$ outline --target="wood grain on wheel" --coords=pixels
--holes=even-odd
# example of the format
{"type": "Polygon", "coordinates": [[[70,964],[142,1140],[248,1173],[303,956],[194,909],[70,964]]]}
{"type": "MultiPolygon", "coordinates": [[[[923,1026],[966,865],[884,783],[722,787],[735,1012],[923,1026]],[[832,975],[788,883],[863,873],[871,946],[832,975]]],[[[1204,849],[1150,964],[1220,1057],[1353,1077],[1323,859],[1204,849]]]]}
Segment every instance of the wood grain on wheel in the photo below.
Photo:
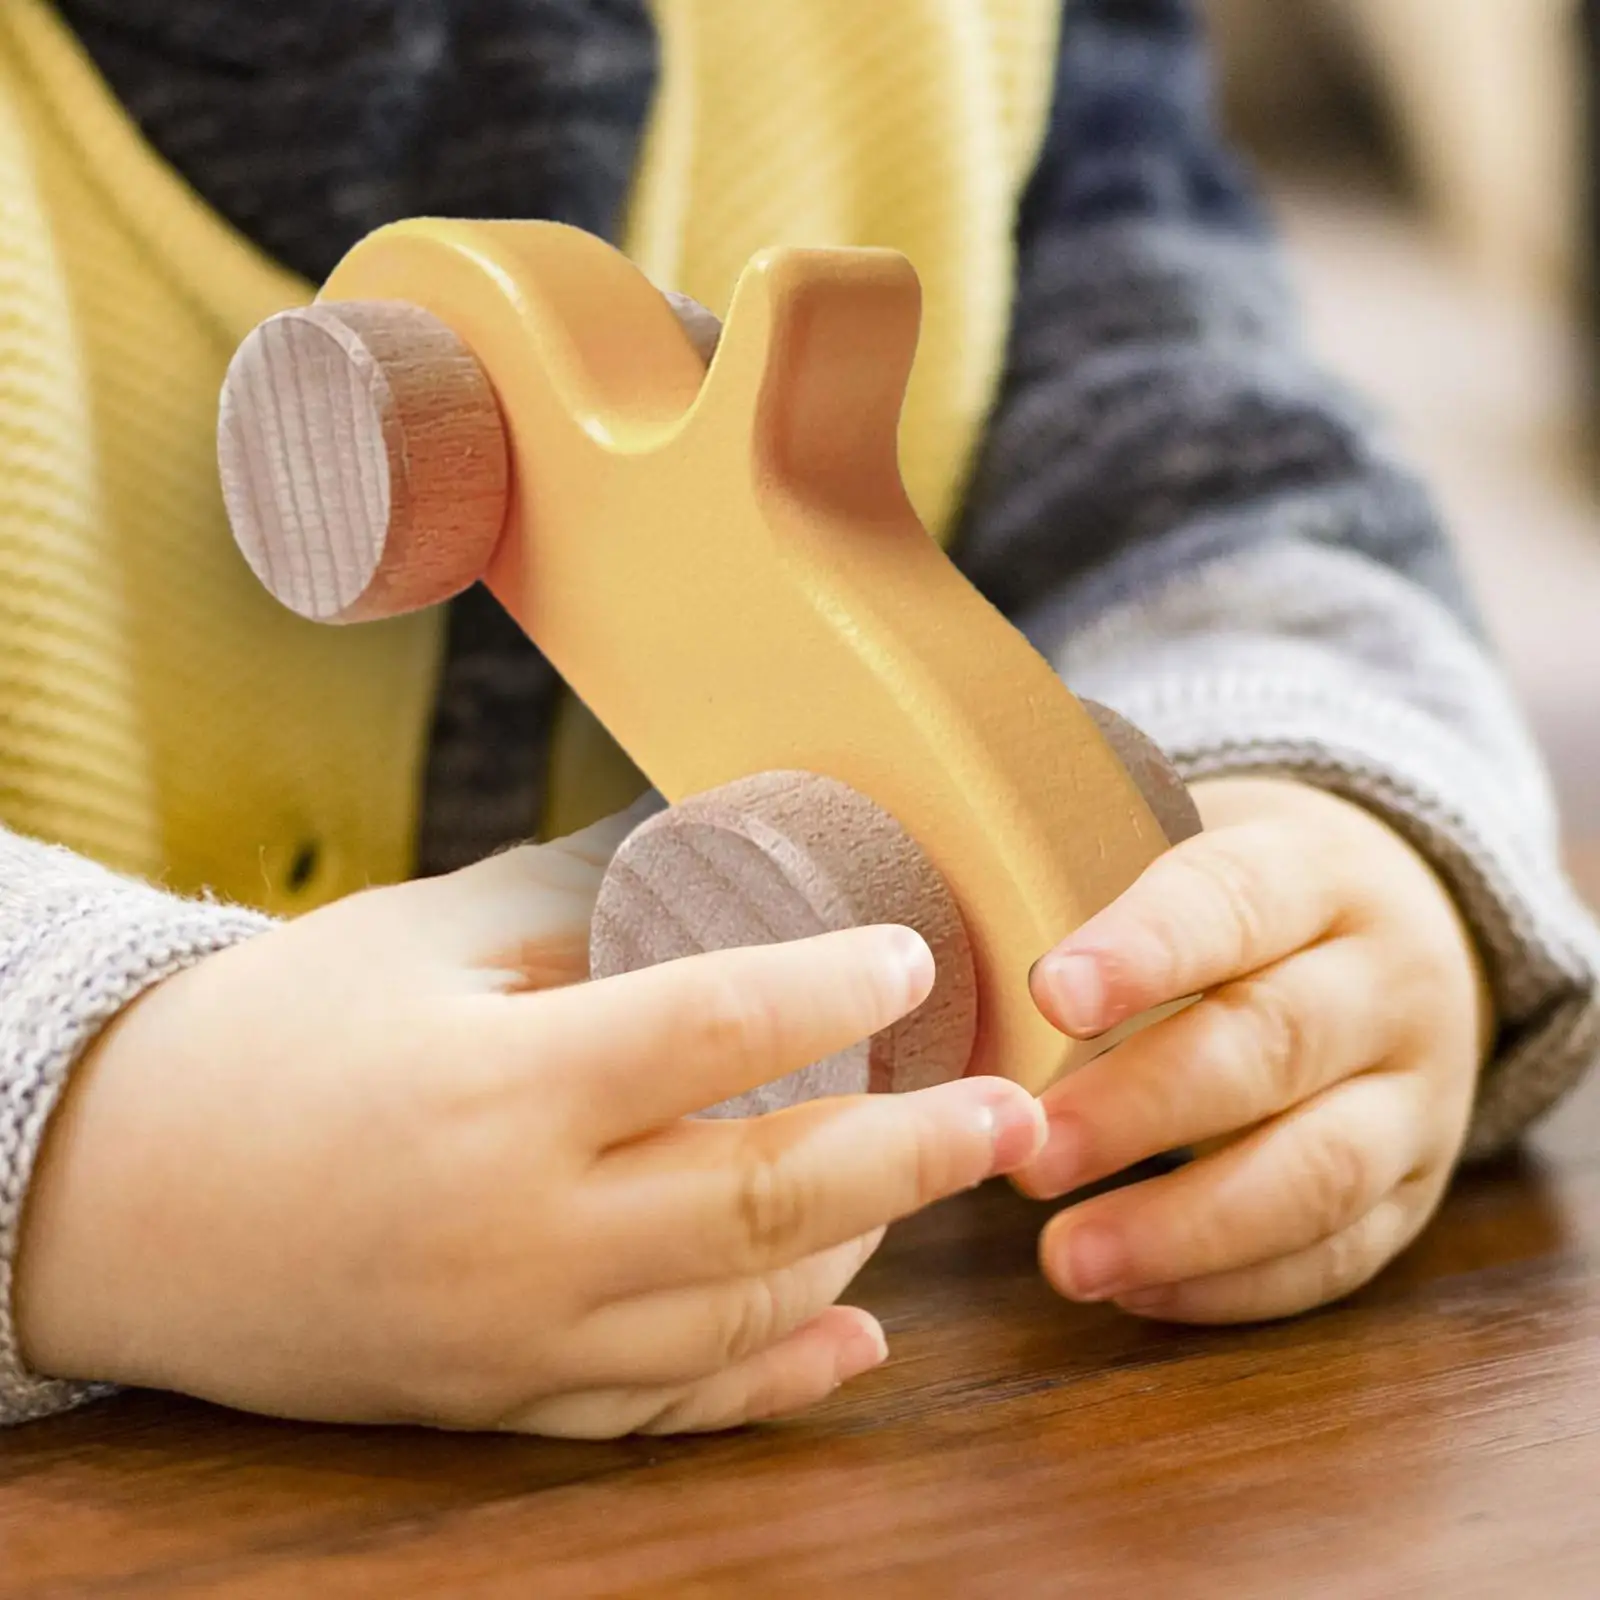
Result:
{"type": "Polygon", "coordinates": [[[840,781],[803,773],[766,773],[730,784],[651,817],[627,838],[609,867],[592,917],[591,972],[596,979],[711,950],[784,942],[857,926],[892,923],[913,927],[928,941],[938,967],[935,989],[919,1009],[875,1038],[718,1108],[715,1115],[743,1117],[830,1094],[907,1091],[956,1078],[965,1073],[976,1029],[976,991],[971,955],[959,912],[943,880],[896,820],[840,781]]]}
{"type": "Polygon", "coordinates": [[[234,356],[224,388],[219,423],[219,464],[224,495],[236,542],[259,580],[284,606],[314,621],[355,622],[397,615],[447,600],[482,577],[500,536],[508,510],[509,464],[503,425],[493,390],[473,354],[448,326],[425,311],[397,302],[323,303],[282,313],[257,327],[234,356]]]}

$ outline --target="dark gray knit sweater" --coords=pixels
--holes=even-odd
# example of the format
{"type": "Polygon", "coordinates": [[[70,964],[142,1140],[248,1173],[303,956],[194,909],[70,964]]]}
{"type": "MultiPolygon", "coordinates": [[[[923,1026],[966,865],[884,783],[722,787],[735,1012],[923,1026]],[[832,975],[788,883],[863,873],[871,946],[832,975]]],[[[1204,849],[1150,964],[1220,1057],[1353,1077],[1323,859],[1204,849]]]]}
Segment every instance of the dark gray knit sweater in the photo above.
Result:
{"type": "MultiPolygon", "coordinates": [[[[1510,1141],[1591,1063],[1600,1022],[1600,937],[1561,876],[1556,822],[1541,765],[1495,667],[1428,497],[1353,402],[1307,356],[1261,210],[1214,131],[1202,41],[1185,0],[1067,0],[1051,130],[1018,217],[1019,278],[1008,368],[956,544],[957,560],[1080,692],[1113,705],[1161,741],[1190,777],[1245,770],[1294,773],[1370,805],[1422,849],[1457,896],[1487,956],[1503,1029],[1471,1133],[1475,1155],[1510,1141]]],[[[151,141],[210,203],[283,263],[317,280],[372,227],[416,213],[549,217],[607,234],[619,217],[656,77],[656,40],[640,0],[61,0],[58,5],[151,141]]],[[[105,1016],[163,973],[251,930],[249,920],[118,884],[84,864],[45,863],[40,846],[0,833],[4,881],[39,885],[0,911],[0,1422],[77,1402],[85,1393],[23,1374],[5,1315],[18,1216],[45,1122],[75,1059],[105,1016]],[[66,956],[23,960],[42,917],[73,914],[89,930],[66,956]]],[[[424,868],[443,871],[523,835],[537,811],[555,675],[494,605],[476,591],[454,607],[425,801],[424,868]]]]}

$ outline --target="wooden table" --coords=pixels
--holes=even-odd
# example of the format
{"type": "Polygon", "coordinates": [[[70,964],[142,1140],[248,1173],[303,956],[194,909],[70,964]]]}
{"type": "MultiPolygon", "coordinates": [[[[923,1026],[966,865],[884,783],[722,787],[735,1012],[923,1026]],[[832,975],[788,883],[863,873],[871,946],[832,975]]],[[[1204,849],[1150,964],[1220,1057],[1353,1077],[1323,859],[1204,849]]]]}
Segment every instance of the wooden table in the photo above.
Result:
{"type": "Polygon", "coordinates": [[[1600,1597],[1600,1076],[1542,1131],[1526,1158],[1463,1182],[1422,1245],[1359,1299],[1293,1325],[1216,1333],[1161,1330],[1054,1300],[1034,1271],[1034,1236],[1045,1212],[996,1187],[907,1224],[867,1273],[860,1299],[885,1317],[896,1358],[806,1423],[700,1442],[588,1445],[298,1428],[147,1396],[0,1436],[0,1596],[316,1597],[814,1596],[1109,1597],[1559,1600],[1600,1597]]]}

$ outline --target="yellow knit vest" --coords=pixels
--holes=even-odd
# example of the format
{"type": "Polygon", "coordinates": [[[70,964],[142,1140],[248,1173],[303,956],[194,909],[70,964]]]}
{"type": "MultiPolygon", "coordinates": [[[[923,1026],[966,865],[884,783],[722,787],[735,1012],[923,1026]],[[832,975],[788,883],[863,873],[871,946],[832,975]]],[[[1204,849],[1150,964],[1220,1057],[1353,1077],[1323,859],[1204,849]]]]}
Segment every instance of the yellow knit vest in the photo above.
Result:
{"type": "MultiPolygon", "coordinates": [[[[0,821],[146,877],[289,913],[409,871],[440,632],[435,616],[355,629],[317,628],[286,615],[259,590],[227,537],[213,458],[216,395],[230,354],[257,320],[310,294],[231,231],[150,151],[44,0],[0,2],[0,821]]],[[[1047,113],[1058,0],[657,0],[664,64],[625,246],[653,278],[723,310],[740,266],[771,242],[890,245],[912,257],[926,288],[925,333],[903,429],[907,487],[936,535],[946,536],[1000,368],[1010,304],[1012,219],[1047,113]]],[[[561,833],[630,799],[639,780],[578,707],[558,727],[546,832],[561,833]]]]}

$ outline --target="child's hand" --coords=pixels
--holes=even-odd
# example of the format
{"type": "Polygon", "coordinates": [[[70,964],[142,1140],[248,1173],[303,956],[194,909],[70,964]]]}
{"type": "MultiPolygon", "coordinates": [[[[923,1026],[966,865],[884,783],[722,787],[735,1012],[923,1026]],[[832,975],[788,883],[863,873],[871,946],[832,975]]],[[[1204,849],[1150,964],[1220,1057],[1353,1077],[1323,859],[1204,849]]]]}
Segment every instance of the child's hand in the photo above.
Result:
{"type": "Polygon", "coordinates": [[[448,878],[368,893],[269,932],[160,985],[122,1017],[79,1070],[50,1135],[31,1197],[19,1268],[17,1311],[25,1361],[49,1375],[174,1389],[250,1409],[311,1419],[398,1421],[588,1436],[719,1427],[804,1407],[883,1358],[882,1330],[867,1314],[833,1306],[891,1220],[1026,1161],[1045,1133],[1038,1102],[1013,1085],[973,1079],[917,1095],[816,1103],[751,1122],[679,1119],[876,1032],[923,1000],[933,981],[928,947],[905,929],[861,929],[783,947],[736,951],[586,984],[586,925],[617,830],[605,825],[571,842],[510,853],[448,878]]]}
{"type": "Polygon", "coordinates": [[[1360,1288],[1419,1234],[1439,1203],[1463,1144],[1490,1023],[1479,964],[1452,901],[1422,859],[1376,817],[1314,788],[1285,780],[1230,780],[1195,786],[1208,830],[1155,863],[1133,888],[1039,964],[1032,985],[1040,1007],[1065,1033],[1088,1038],[1164,1002],[1205,991],[1202,1003],[1128,1041],[1057,1085],[1044,1097],[1052,1127],[1047,1147],[1021,1180],[1029,1193],[1054,1198],[1167,1152],[1222,1141],[1179,1170],[1083,1202],[1052,1221],[1041,1242],[1044,1271],[1063,1294],[1081,1301],[1112,1301],[1141,1316],[1213,1324],[1293,1315],[1360,1288]]]}

